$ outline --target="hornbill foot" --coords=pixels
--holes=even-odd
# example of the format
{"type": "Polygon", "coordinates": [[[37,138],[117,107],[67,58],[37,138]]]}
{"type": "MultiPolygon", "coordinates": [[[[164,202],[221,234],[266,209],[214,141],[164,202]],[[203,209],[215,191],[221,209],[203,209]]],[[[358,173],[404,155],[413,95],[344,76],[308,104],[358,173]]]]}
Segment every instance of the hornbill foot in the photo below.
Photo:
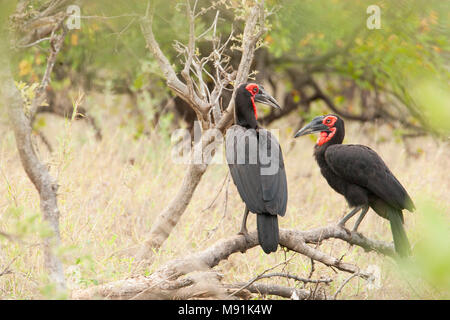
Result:
{"type": "MultiPolygon", "coordinates": [[[[246,242],[249,242],[249,234],[246,228],[245,229],[241,229],[238,233],[237,235],[243,236],[246,242]]],[[[241,253],[245,253],[247,249],[243,249],[242,251],[241,249],[241,253]]]]}
{"type": "Polygon", "coordinates": [[[241,229],[238,233],[238,235],[243,235],[246,239],[249,235],[248,230],[246,229],[241,229]]]}
{"type": "Polygon", "coordinates": [[[343,222],[344,221],[339,221],[337,225],[338,227],[343,229],[347,234],[347,235],[351,235],[351,231],[345,227],[345,221],[343,222]]]}
{"type": "Polygon", "coordinates": [[[345,226],[346,220],[342,219],[344,220],[340,220],[337,224],[337,226],[341,228],[345,228],[345,226]]]}

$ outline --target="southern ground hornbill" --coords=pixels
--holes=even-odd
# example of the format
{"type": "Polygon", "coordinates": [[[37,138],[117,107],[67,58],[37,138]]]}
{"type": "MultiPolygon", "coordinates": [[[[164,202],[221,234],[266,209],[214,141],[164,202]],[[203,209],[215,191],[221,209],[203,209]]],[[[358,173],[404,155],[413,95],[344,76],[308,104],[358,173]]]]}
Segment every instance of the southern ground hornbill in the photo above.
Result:
{"type": "Polygon", "coordinates": [[[284,216],[287,203],[287,181],[281,149],[277,140],[270,132],[258,126],[257,121],[257,111],[255,102],[259,102],[276,108],[280,108],[275,99],[265,92],[263,87],[254,83],[247,83],[239,86],[236,92],[234,125],[227,130],[226,141],[226,156],[232,178],[242,199],[246,205],[240,233],[247,236],[246,222],[249,211],[257,215],[257,224],[258,240],[264,252],[268,254],[277,250],[279,240],[278,215],[284,216]]]}
{"type": "Polygon", "coordinates": [[[343,227],[346,221],[361,209],[361,213],[354,226],[353,230],[355,232],[370,207],[380,216],[389,220],[397,253],[401,256],[407,256],[410,252],[410,246],[403,226],[404,220],[402,210],[407,208],[410,212],[415,209],[413,202],[405,189],[396,178],[376,152],[366,146],[360,145],[342,144],[345,134],[344,121],[335,115],[327,115],[314,118],[311,122],[296,133],[295,137],[315,133],[321,133],[314,150],[314,155],[322,174],[333,189],[344,196],[352,210],[338,223],[343,227]]]}

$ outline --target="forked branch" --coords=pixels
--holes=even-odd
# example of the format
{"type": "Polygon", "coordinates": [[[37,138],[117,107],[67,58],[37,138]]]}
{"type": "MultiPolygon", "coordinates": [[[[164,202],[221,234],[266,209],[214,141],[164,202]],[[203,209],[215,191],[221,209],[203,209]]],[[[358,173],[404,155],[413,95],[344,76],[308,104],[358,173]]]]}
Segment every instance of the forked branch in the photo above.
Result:
{"type": "MultiPolygon", "coordinates": [[[[233,80],[236,87],[247,80],[257,43],[265,31],[264,24],[265,15],[264,10],[264,2],[260,1],[250,9],[245,25],[242,42],[242,52],[240,64],[236,72],[230,69],[224,51],[231,37],[222,45],[215,35],[218,13],[209,29],[214,32],[213,43],[214,51],[207,57],[200,58],[195,54],[196,48],[196,40],[194,24],[197,15],[195,11],[196,5],[191,7],[190,2],[186,0],[186,10],[188,17],[190,34],[187,46],[177,42],[174,47],[185,57],[184,67],[181,73],[185,82],[181,81],[168,59],[162,51],[154,36],[152,25],[155,9],[149,1],[146,14],[141,20],[141,28],[148,47],[160,66],[168,85],[177,95],[188,103],[196,113],[203,129],[212,128],[217,129],[223,133],[231,123],[234,105],[234,94],[223,117],[219,103],[219,98],[225,86],[233,80]],[[210,91],[202,76],[210,77],[216,86],[210,91]],[[207,72],[204,66],[211,61],[216,72],[215,76],[207,72]],[[214,114],[214,125],[209,116],[212,110],[214,114]]],[[[158,250],[168,237],[187,207],[208,165],[205,161],[200,164],[194,162],[194,153],[191,153],[191,160],[181,186],[176,195],[169,204],[157,217],[144,244],[138,252],[138,259],[142,261],[151,262],[154,250],[158,250]]],[[[215,131],[209,130],[207,135],[203,134],[201,139],[193,149],[207,150],[206,146],[215,142],[215,131]]],[[[202,159],[209,158],[209,155],[202,155],[202,159]]],[[[202,36],[207,33],[203,31],[202,36]]]]}
{"type": "MultiPolygon", "coordinates": [[[[96,298],[109,299],[129,299],[135,297],[142,299],[167,299],[188,298],[197,296],[198,292],[192,286],[188,292],[186,288],[196,283],[197,288],[209,288],[205,297],[221,298],[228,297],[235,292],[244,286],[251,292],[262,291],[267,293],[274,292],[283,292],[282,296],[294,294],[294,289],[276,286],[268,287],[256,283],[236,285],[225,285],[221,284],[219,275],[214,275],[215,282],[211,282],[212,268],[216,266],[231,255],[238,252],[244,252],[258,245],[257,234],[255,230],[246,237],[241,235],[235,235],[219,241],[206,249],[183,258],[170,261],[148,277],[142,277],[123,280],[81,290],[74,291],[72,297],[76,299],[92,299],[96,298]],[[202,283],[202,276],[209,275],[207,283],[202,283]],[[203,275],[199,277],[194,275],[199,273],[203,275]]],[[[292,251],[300,253],[327,266],[371,280],[373,275],[366,271],[361,271],[359,267],[331,256],[307,244],[309,243],[319,243],[328,239],[340,239],[363,248],[368,251],[374,251],[391,256],[395,256],[393,245],[378,241],[372,240],[354,232],[349,233],[340,227],[332,225],[325,227],[307,231],[280,229],[280,245],[292,251]]],[[[312,296],[310,292],[300,290],[296,293],[299,298],[307,298],[312,296]]],[[[324,295],[316,295],[317,299],[324,299],[324,295]]],[[[297,278],[306,281],[312,281],[304,278],[297,278]]],[[[327,278],[321,282],[328,282],[327,278]]]]}

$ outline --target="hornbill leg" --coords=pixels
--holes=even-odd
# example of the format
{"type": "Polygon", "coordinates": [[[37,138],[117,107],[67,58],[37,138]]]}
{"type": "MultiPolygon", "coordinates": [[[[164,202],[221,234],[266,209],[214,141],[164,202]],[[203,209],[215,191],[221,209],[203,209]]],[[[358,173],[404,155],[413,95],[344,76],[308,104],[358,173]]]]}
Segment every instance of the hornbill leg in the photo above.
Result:
{"type": "Polygon", "coordinates": [[[352,232],[356,232],[359,226],[369,209],[369,207],[370,206],[366,205],[362,207],[362,209],[361,213],[356,222],[352,230],[352,232]]]}
{"type": "Polygon", "coordinates": [[[339,221],[338,225],[342,227],[344,227],[346,222],[358,212],[358,211],[362,209],[362,206],[359,206],[355,208],[341,220],[339,221]]]}
{"type": "Polygon", "coordinates": [[[246,236],[248,235],[247,226],[246,228],[246,223],[249,211],[249,210],[246,205],[243,218],[241,228],[238,234],[246,236]]]}

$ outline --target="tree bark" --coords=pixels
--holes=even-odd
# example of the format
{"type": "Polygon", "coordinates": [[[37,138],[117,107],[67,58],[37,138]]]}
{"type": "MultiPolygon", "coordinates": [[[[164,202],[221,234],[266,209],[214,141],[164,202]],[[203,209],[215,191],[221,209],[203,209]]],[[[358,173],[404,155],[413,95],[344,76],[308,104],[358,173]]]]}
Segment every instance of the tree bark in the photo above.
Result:
{"type": "MultiPolygon", "coordinates": [[[[74,299],[183,299],[203,297],[223,299],[224,295],[229,298],[230,288],[236,288],[237,285],[221,284],[220,277],[211,269],[234,253],[244,252],[258,245],[257,232],[253,231],[246,236],[236,235],[220,240],[211,246],[201,251],[182,258],[170,261],[147,277],[141,276],[74,291],[71,296],[74,299]]],[[[331,225],[324,227],[306,231],[287,229],[280,229],[280,245],[288,249],[302,254],[329,267],[353,274],[357,273],[361,277],[365,279],[371,279],[372,275],[353,264],[344,262],[323,252],[308,244],[309,243],[316,244],[328,239],[340,239],[354,245],[360,246],[367,251],[375,251],[392,257],[396,256],[393,245],[367,238],[356,232],[350,232],[338,226],[331,225]]],[[[282,296],[292,295],[294,291],[286,288],[266,287],[253,284],[247,288],[250,292],[256,292],[260,287],[261,293],[278,292],[282,296]]],[[[304,291],[295,292],[301,300],[312,297],[304,291]]],[[[317,295],[315,299],[323,299],[324,295],[317,295]]]]}
{"type": "Polygon", "coordinates": [[[32,145],[30,121],[25,115],[21,94],[15,85],[10,69],[10,64],[6,48],[0,48],[0,65],[2,66],[0,70],[0,92],[4,102],[8,109],[8,113],[14,133],[17,147],[22,165],[29,178],[35,186],[40,196],[40,208],[45,222],[49,225],[53,232],[52,236],[48,237],[44,239],[44,256],[45,266],[49,273],[50,280],[54,283],[61,289],[65,289],[65,282],[62,263],[59,258],[55,255],[54,251],[60,244],[59,219],[60,214],[57,203],[57,193],[58,185],[51,176],[47,168],[38,158],[32,145]]]}
{"type": "Polygon", "coordinates": [[[159,248],[166,240],[186,209],[190,202],[195,190],[207,168],[207,164],[190,164],[187,173],[184,178],[181,186],[176,195],[165,209],[161,212],[153,223],[147,239],[138,253],[138,260],[150,262],[153,256],[153,251],[159,248]]]}
{"type": "MultiPolygon", "coordinates": [[[[197,164],[191,163],[181,185],[176,195],[169,204],[158,216],[154,222],[146,240],[137,253],[137,259],[151,264],[154,251],[160,248],[166,240],[186,209],[192,197],[195,190],[208,166],[208,163],[197,164]]],[[[190,79],[185,67],[183,76],[186,80],[186,85],[179,79],[168,59],[161,50],[154,36],[152,28],[153,7],[149,5],[146,16],[141,19],[141,29],[148,48],[157,61],[164,75],[167,84],[175,93],[189,104],[196,113],[204,128],[205,120],[203,116],[207,114],[212,106],[206,101],[199,98],[190,87],[190,79]]],[[[235,88],[247,80],[256,47],[257,41],[265,31],[263,25],[264,21],[262,17],[264,13],[263,1],[251,9],[245,24],[242,43],[242,55],[235,79],[235,88]]],[[[224,133],[233,120],[235,91],[225,113],[217,120],[215,128],[224,133]]],[[[214,134],[207,135],[203,134],[201,139],[198,143],[202,150],[214,140],[214,134]]],[[[193,45],[194,29],[191,20],[190,41],[190,52],[193,53],[193,45]]],[[[190,60],[185,63],[190,64],[190,60]]]]}

